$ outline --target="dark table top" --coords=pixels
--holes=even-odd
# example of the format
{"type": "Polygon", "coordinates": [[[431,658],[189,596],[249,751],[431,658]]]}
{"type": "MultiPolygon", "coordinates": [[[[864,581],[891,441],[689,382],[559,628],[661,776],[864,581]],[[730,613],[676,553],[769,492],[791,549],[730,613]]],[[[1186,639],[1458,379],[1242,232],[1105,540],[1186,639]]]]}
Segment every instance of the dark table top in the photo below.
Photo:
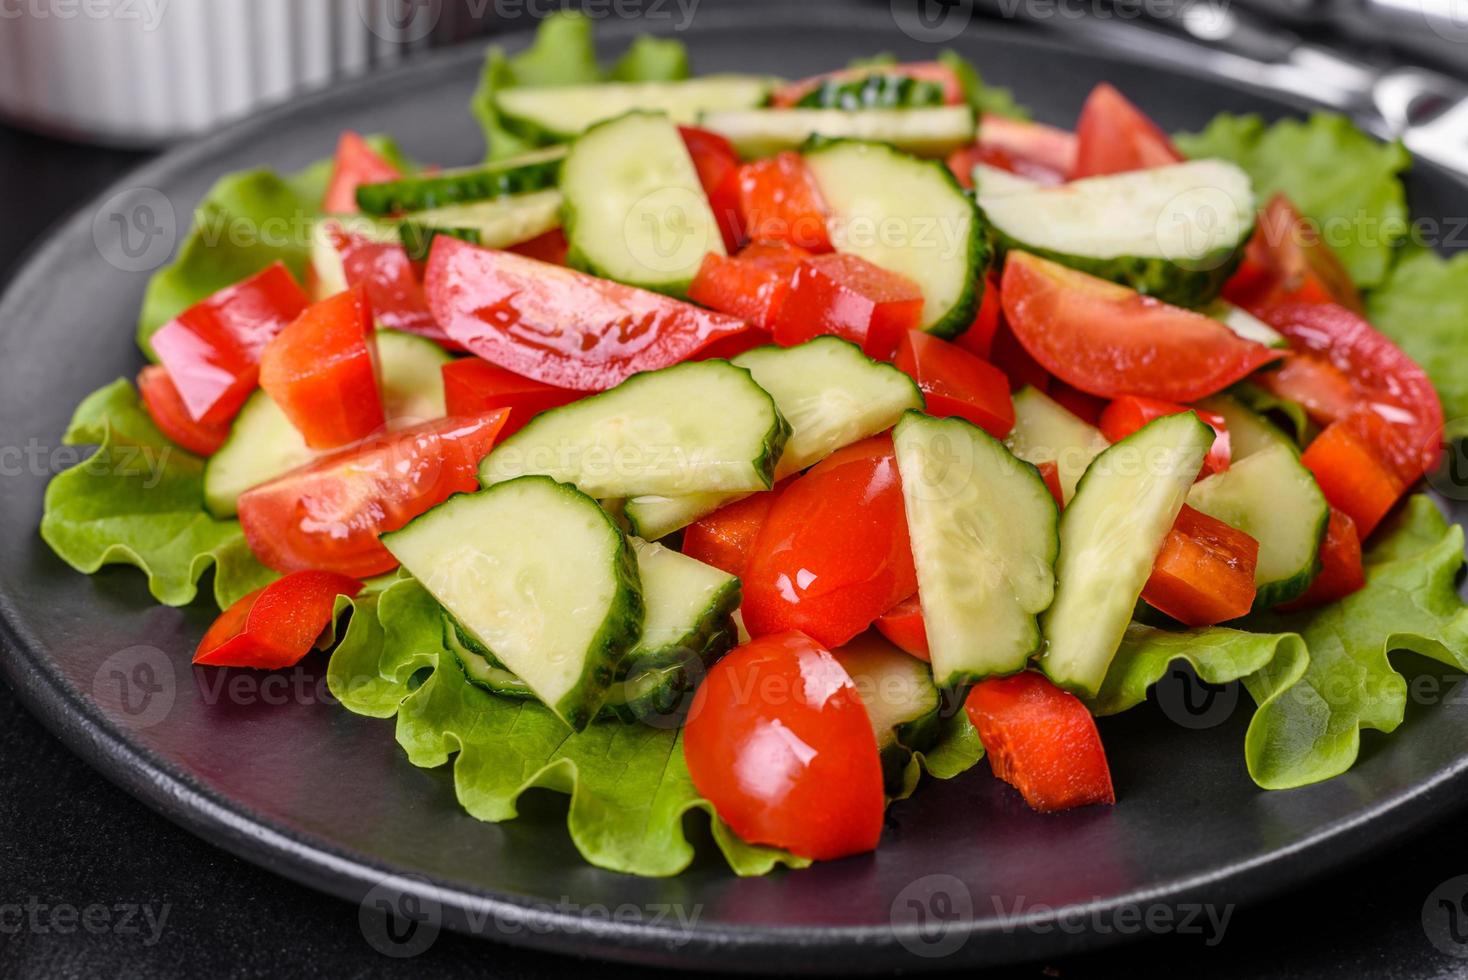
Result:
{"type": "MultiPolygon", "coordinates": [[[[645,969],[582,963],[445,933],[412,961],[391,960],[364,939],[356,907],[302,887],[204,844],[112,786],[47,733],[0,681],[0,978],[286,976],[377,977],[413,970],[425,975],[543,977],[574,971],[609,977],[647,975],[645,969]]],[[[1428,937],[1446,935],[1449,911],[1438,904],[1437,886],[1468,871],[1468,841],[1454,820],[1357,866],[1266,904],[1232,911],[1221,942],[1210,947],[1198,936],[1162,935],[1096,955],[1004,971],[1003,976],[1123,977],[1186,974],[1191,978],[1426,977],[1468,974],[1468,943],[1428,937]]],[[[0,127],[0,185],[6,193],[0,236],[0,281],[46,228],[146,157],[140,154],[80,147],[0,127]]]]}

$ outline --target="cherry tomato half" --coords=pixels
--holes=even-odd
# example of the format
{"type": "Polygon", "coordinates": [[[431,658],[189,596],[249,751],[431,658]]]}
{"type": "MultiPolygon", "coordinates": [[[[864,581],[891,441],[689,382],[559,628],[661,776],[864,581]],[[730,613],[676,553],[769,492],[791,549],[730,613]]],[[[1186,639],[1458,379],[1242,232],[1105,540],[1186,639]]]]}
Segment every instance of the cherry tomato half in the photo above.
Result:
{"type": "Polygon", "coordinates": [[[683,554],[737,576],[742,576],[758,534],[783,485],[770,491],[757,493],[728,504],[690,525],[683,531],[683,554]]]}

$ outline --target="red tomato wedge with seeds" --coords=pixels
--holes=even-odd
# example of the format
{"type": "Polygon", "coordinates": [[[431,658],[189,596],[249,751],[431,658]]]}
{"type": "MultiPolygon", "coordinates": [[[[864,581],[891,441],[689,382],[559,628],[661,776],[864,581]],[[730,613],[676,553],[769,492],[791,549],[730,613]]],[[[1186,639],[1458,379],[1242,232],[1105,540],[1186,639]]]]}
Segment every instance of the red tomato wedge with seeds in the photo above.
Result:
{"type": "Polygon", "coordinates": [[[321,205],[324,212],[342,214],[359,212],[356,196],[357,186],[399,179],[402,172],[379,154],[357,133],[346,130],[339,139],[330,180],[321,205]]]}
{"type": "Polygon", "coordinates": [[[921,331],[909,331],[902,339],[893,362],[894,366],[914,379],[924,395],[927,413],[935,417],[960,417],[982,428],[996,439],[1004,439],[1014,426],[1015,416],[1007,378],[999,369],[958,346],[921,331]]]}
{"type": "Polygon", "coordinates": [[[205,634],[194,655],[193,664],[210,666],[278,669],[293,666],[309,653],[333,615],[337,596],[356,596],[363,584],[353,578],[326,571],[310,570],[292,573],[240,599],[221,615],[205,634]]]}
{"type": "Polygon", "coordinates": [[[1024,252],[1014,251],[1007,255],[1001,289],[1006,320],[1021,344],[1048,372],[1083,391],[1106,398],[1136,395],[1176,402],[1190,402],[1214,394],[1284,354],[1243,339],[1213,319],[1145,296],[1127,288],[1068,268],[1024,252]]]}
{"type": "Polygon", "coordinates": [[[1156,557],[1152,572],[1142,592],[1142,598],[1156,609],[1189,627],[1199,627],[1217,624],[1241,617],[1251,611],[1256,595],[1255,582],[1259,544],[1253,537],[1185,504],[1156,557]]]}
{"type": "Polygon", "coordinates": [[[1159,167],[1183,162],[1184,158],[1161,129],[1111,85],[1102,82],[1094,88],[1084,104],[1076,129],[1076,161],[1070,179],[1076,179],[1159,167]]]}
{"type": "Polygon", "coordinates": [[[148,365],[138,375],[137,384],[145,409],[154,423],[165,436],[188,451],[201,456],[210,456],[222,446],[229,433],[230,425],[226,423],[207,425],[194,421],[166,370],[160,365],[148,365]]]}
{"type": "Polygon", "coordinates": [[[1057,185],[1068,180],[1076,165],[1077,143],[1075,135],[1065,130],[1039,123],[986,113],[981,118],[977,146],[982,150],[1001,151],[1013,165],[1013,172],[1048,185],[1057,185]]]}
{"type": "Polygon", "coordinates": [[[447,413],[452,416],[475,415],[501,408],[511,411],[500,432],[499,438],[504,438],[521,428],[538,413],[578,400],[584,393],[554,387],[520,376],[474,356],[445,363],[441,368],[447,413]]]}
{"type": "Polygon", "coordinates": [[[400,244],[377,242],[342,229],[340,225],[327,221],[325,233],[341,259],[344,278],[349,288],[363,288],[371,305],[375,320],[380,326],[426,337],[448,347],[457,348],[438,325],[428,308],[419,273],[400,244]]]}

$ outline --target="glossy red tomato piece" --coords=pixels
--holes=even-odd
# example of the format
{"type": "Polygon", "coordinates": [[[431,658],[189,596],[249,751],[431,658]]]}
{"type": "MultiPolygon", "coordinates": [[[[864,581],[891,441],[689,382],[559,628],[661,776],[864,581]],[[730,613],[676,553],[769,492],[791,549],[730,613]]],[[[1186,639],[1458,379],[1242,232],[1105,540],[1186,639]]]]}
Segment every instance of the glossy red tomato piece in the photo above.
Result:
{"type": "Polygon", "coordinates": [[[322,210],[327,213],[357,213],[356,188],[362,184],[396,180],[402,176],[401,171],[375,151],[359,134],[345,130],[339,139],[330,181],[322,203],[322,210]]]}
{"type": "Polygon", "coordinates": [[[1057,378],[1052,378],[1045,390],[1050,397],[1073,415],[1092,426],[1098,426],[1103,412],[1109,403],[1107,399],[1096,396],[1080,390],[1057,378]]]}
{"type": "Polygon", "coordinates": [[[784,242],[755,242],[733,257],[707,253],[688,291],[688,298],[713,310],[742,318],[764,331],[773,332],[798,269],[810,253],[784,242]]]}
{"type": "Polygon", "coordinates": [[[802,98],[829,82],[840,83],[862,79],[875,75],[901,76],[938,84],[942,89],[944,105],[958,105],[965,101],[963,87],[953,69],[939,62],[909,62],[898,64],[849,68],[823,73],[785,84],[771,95],[771,106],[778,108],[794,107],[802,98]]]}
{"type": "Polygon", "coordinates": [[[1305,594],[1298,599],[1279,608],[1286,611],[1294,611],[1321,606],[1345,597],[1364,587],[1365,578],[1361,542],[1354,521],[1343,511],[1331,506],[1326,535],[1320,549],[1321,568],[1305,594]]]}
{"type": "Polygon", "coordinates": [[[320,569],[363,579],[390,571],[398,562],[378,540],[379,534],[394,530],[456,493],[477,489],[476,464],[492,447],[509,413],[501,409],[474,416],[444,418],[376,437],[359,446],[340,450],[240,495],[238,516],[251,549],[266,567],[285,572],[320,569]]]}
{"type": "Polygon", "coordinates": [[[1216,320],[1023,252],[1013,251],[1006,260],[1001,286],[1006,320],[1021,343],[1048,372],[1083,391],[1107,398],[1138,395],[1174,402],[1191,402],[1215,393],[1281,356],[1282,352],[1242,339],[1216,320]]]}
{"type": "Polygon", "coordinates": [[[1013,172],[1048,185],[1055,185],[1065,182],[1075,168],[1077,151],[1077,138],[1068,131],[1043,124],[986,113],[981,117],[977,147],[992,154],[1002,152],[1012,165],[1013,172]]]}
{"type": "Polygon", "coordinates": [[[195,652],[193,664],[210,666],[278,669],[295,665],[310,651],[332,618],[337,595],[356,596],[363,584],[352,578],[331,572],[311,570],[292,573],[240,599],[221,615],[206,633],[195,652]]]}
{"type": "Polygon", "coordinates": [[[1224,287],[1224,297],[1260,317],[1270,307],[1284,303],[1336,303],[1359,313],[1363,309],[1360,296],[1342,262],[1329,245],[1321,240],[1318,229],[1304,217],[1283,194],[1275,194],[1262,212],[1239,269],[1224,287]]]}
{"type": "Polygon", "coordinates": [[[830,252],[832,247],[826,224],[827,210],[814,178],[799,153],[785,151],[768,158],[747,163],[740,168],[738,175],[740,223],[745,236],[754,241],[784,241],[813,253],[830,252]]]}
{"type": "Polygon", "coordinates": [[[1409,487],[1416,474],[1409,479],[1403,475],[1386,447],[1394,440],[1388,424],[1372,410],[1361,410],[1331,424],[1308,445],[1300,460],[1312,473],[1329,503],[1349,516],[1363,541],[1409,487]]]}
{"type": "Polygon", "coordinates": [[[1141,597],[1155,608],[1188,627],[1199,627],[1217,624],[1241,617],[1251,611],[1256,595],[1255,582],[1259,544],[1254,538],[1213,517],[1184,505],[1173,527],[1164,540],[1141,597]]]}
{"type": "Polygon", "coordinates": [[[1102,82],[1094,88],[1086,100],[1076,127],[1076,163],[1071,175],[1073,179],[1147,169],[1183,162],[1184,158],[1161,129],[1111,85],[1102,82]]]}
{"type": "Polygon", "coordinates": [[[1013,676],[982,681],[972,688],[964,707],[983,744],[995,776],[1016,787],[1030,806],[1038,811],[1058,811],[1091,804],[1114,804],[1115,797],[1105,753],[1093,718],[1079,698],[1054,686],[1043,674],[1027,670],[1013,676]]]}
{"type": "Polygon", "coordinates": [[[469,357],[452,361],[441,366],[447,413],[452,416],[475,415],[502,408],[511,412],[498,437],[504,438],[521,428],[537,414],[579,399],[583,393],[555,387],[522,377],[476,357],[469,357]]]}
{"type": "Polygon", "coordinates": [[[768,492],[759,492],[726,505],[684,529],[682,550],[684,554],[736,576],[742,576],[760,530],[784,484],[768,492]]]}
{"type": "Polygon", "coordinates": [[[693,698],[681,743],[693,785],[743,841],[780,847],[802,856],[822,861],[874,850],[881,834],[884,804],[881,765],[872,726],[855,684],[832,654],[804,635],[791,632],[756,639],[737,648],[712,668],[693,698]]]}
{"type": "Polygon", "coordinates": [[[1099,416],[1099,428],[1107,440],[1113,443],[1119,442],[1157,418],[1191,411],[1215,431],[1214,442],[1204,462],[1202,475],[1222,472],[1228,469],[1231,457],[1231,441],[1225,418],[1219,414],[1179,404],[1134,396],[1125,396],[1112,401],[1099,416]]]}
{"type": "Polygon", "coordinates": [[[341,259],[344,277],[348,288],[363,288],[370,303],[377,324],[383,327],[424,336],[448,347],[456,347],[438,325],[428,308],[418,270],[400,244],[372,241],[364,236],[345,231],[336,222],[327,221],[325,232],[341,259]]]}
{"type": "Polygon", "coordinates": [[[207,427],[228,423],[257,385],[259,357],[266,344],[305,309],[309,300],[283,264],[277,262],[251,277],[215,293],[184,311],[153,334],[150,341],[159,361],[165,367],[191,417],[207,427]]]}
{"type": "Polygon", "coordinates": [[[851,254],[837,253],[812,257],[801,264],[784,301],[773,333],[777,343],[787,347],[824,335],[835,335],[858,344],[870,357],[890,361],[903,334],[920,326],[923,304],[921,289],[912,281],[851,254]]]}
{"type": "Polygon", "coordinates": [[[761,528],[745,570],[743,616],[750,635],[758,636],[795,629],[832,648],[845,644],[917,588],[898,471],[890,436],[877,436],[837,451],[787,486],[774,503],[761,528]]]}
{"type": "Polygon", "coordinates": [[[636,373],[666,367],[684,361],[714,341],[748,329],[744,321],[657,294],[506,252],[478,247],[447,236],[435,238],[424,280],[430,308],[440,324],[453,339],[479,356],[513,372],[558,387],[592,392],[612,387],[636,373]]]}
{"type": "Polygon", "coordinates": [[[930,650],[919,595],[914,594],[890,609],[875,621],[874,626],[885,637],[898,648],[924,662],[930,662],[930,650]]]}
{"type": "Polygon", "coordinates": [[[327,450],[358,442],[386,425],[379,387],[376,347],[371,308],[362,289],[352,289],[311,305],[267,345],[260,360],[260,384],[313,449],[327,450]]]}
{"type": "Polygon", "coordinates": [[[707,130],[681,125],[679,130],[699,177],[700,182],[720,228],[726,251],[731,254],[737,250],[742,238],[739,211],[738,155],[725,137],[707,130]]]}
{"type": "Polygon", "coordinates": [[[1349,414],[1357,403],[1357,392],[1350,379],[1340,370],[1328,362],[1310,355],[1292,353],[1281,362],[1278,368],[1259,373],[1252,381],[1280,398],[1300,403],[1312,419],[1324,425],[1349,414]]]}
{"type": "Polygon", "coordinates": [[[1013,427],[1015,418],[1008,380],[999,369],[960,347],[922,331],[910,331],[901,339],[893,365],[914,379],[924,395],[927,414],[941,418],[960,417],[980,427],[997,439],[1004,439],[1013,427]]]}
{"type": "Polygon", "coordinates": [[[172,441],[190,452],[208,457],[218,450],[228,435],[230,424],[205,425],[195,421],[190,415],[166,369],[160,365],[148,365],[138,375],[137,384],[144,406],[149,416],[162,433],[172,441]]]}
{"type": "Polygon", "coordinates": [[[1033,358],[1016,337],[1011,327],[1001,315],[991,345],[991,355],[988,359],[1006,375],[1013,391],[1029,386],[1046,393],[1057,383],[1043,367],[1033,358]]]}
{"type": "Polygon", "coordinates": [[[569,246],[562,229],[556,228],[523,242],[510,246],[508,250],[520,255],[540,261],[562,266],[566,265],[569,246]]]}
{"type": "Polygon", "coordinates": [[[1000,283],[998,277],[991,271],[987,277],[979,308],[974,320],[964,332],[954,339],[954,343],[981,358],[991,362],[995,337],[1000,325],[1002,306],[1000,296],[1000,283]]]}

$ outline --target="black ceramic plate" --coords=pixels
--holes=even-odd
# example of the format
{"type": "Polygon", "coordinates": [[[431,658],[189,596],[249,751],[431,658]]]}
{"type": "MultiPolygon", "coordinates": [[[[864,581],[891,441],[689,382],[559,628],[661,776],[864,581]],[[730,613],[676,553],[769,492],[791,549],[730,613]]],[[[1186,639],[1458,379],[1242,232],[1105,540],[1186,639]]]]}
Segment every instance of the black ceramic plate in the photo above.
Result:
{"type": "MultiPolygon", "coordinates": [[[[894,967],[957,966],[1053,956],[1133,936],[1149,908],[1155,924],[1178,924],[1192,902],[1238,903],[1297,883],[1444,812],[1463,792],[1468,758],[1468,707],[1450,704],[1415,713],[1390,740],[1367,736],[1362,760],[1347,776],[1303,790],[1265,794],[1249,782],[1241,756],[1247,701],[1221,725],[1187,731],[1150,706],[1102,723],[1121,804],[1051,816],[1034,815],[982,766],[962,779],[929,785],[893,810],[876,854],[748,881],[733,878],[708,846],[697,866],[673,880],[643,880],[600,871],[582,863],[566,835],[562,800],[533,793],[522,818],[500,826],[475,822],[456,806],[449,772],[415,769],[394,744],[391,724],[353,716],[316,696],[317,661],[282,690],[232,697],[189,669],[187,656],[213,613],[205,604],[173,610],[150,602],[139,572],[117,567],[89,579],[64,567],[35,534],[48,471],[71,460],[50,453],[81,395],[140,366],[132,329],[147,273],[121,271],[98,251],[116,207],[98,200],[58,229],[14,280],[0,307],[0,444],[8,452],[0,504],[0,598],[7,674],[31,708],[80,755],[169,818],[218,844],[284,874],[349,899],[407,896],[431,921],[517,943],[652,963],[851,972],[894,967]],[[641,921],[614,921],[607,911],[631,906],[641,921]],[[923,931],[937,917],[958,923],[946,932],[923,931]]],[[[261,164],[288,171],[328,154],[340,128],[393,132],[414,157],[448,164],[475,160],[481,137],[464,108],[479,66],[478,51],[464,51],[311,98],[166,155],[114,188],[124,203],[165,197],[182,217],[222,172],[261,164]]],[[[1198,127],[1219,110],[1298,111],[1210,80],[1159,72],[1001,30],[971,28],[956,44],[1048,121],[1068,123],[1092,84],[1107,78],[1138,99],[1167,129],[1198,127]]],[[[934,51],[897,30],[885,10],[803,10],[705,11],[684,34],[700,71],[757,70],[800,75],[883,49],[914,60],[934,51]]],[[[1420,166],[1411,179],[1418,214],[1464,213],[1468,194],[1442,174],[1420,166]]],[[[637,24],[603,25],[602,39],[618,46],[637,24]]]]}

